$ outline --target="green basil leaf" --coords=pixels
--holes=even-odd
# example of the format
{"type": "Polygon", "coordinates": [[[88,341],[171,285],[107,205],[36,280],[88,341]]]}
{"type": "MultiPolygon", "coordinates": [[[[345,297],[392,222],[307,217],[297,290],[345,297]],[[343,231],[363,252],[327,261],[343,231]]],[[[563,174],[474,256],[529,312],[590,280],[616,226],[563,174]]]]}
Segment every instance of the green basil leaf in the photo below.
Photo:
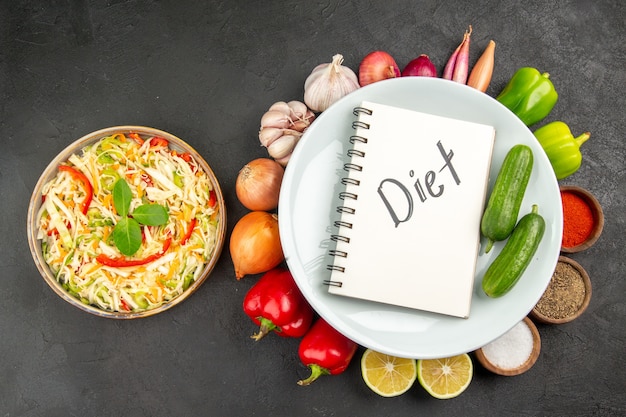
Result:
{"type": "Polygon", "coordinates": [[[132,197],[132,193],[130,188],[127,183],[123,178],[119,178],[114,184],[112,193],[114,206],[118,214],[123,217],[127,216],[129,210],[132,197]]]}
{"type": "Polygon", "coordinates": [[[131,218],[123,217],[115,226],[112,233],[113,240],[116,246],[121,253],[127,256],[133,255],[141,247],[142,237],[141,228],[138,222],[131,218]]]}
{"type": "Polygon", "coordinates": [[[169,217],[168,211],[164,206],[157,204],[145,204],[138,207],[133,211],[132,216],[135,220],[141,224],[151,226],[157,226],[162,225],[166,223],[169,217]]]}

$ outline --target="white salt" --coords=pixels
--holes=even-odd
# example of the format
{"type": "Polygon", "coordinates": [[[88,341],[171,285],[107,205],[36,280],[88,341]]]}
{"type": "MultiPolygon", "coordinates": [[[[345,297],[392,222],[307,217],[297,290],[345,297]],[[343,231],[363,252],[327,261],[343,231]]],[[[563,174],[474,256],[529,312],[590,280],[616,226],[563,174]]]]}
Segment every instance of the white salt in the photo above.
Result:
{"type": "Polygon", "coordinates": [[[483,353],[489,362],[502,369],[513,369],[518,367],[525,363],[531,355],[533,347],[533,336],[531,330],[525,322],[521,321],[506,333],[497,339],[482,348],[483,353]]]}

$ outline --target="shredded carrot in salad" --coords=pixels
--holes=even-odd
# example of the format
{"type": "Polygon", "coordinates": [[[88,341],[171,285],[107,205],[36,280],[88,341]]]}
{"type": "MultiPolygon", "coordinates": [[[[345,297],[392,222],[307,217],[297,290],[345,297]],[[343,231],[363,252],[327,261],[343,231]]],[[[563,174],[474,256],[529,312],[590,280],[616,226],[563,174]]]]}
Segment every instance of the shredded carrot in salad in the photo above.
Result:
{"type": "Polygon", "coordinates": [[[69,157],[65,164],[71,168],[59,170],[56,176],[44,185],[42,192],[42,204],[37,216],[37,238],[41,240],[43,257],[62,286],[71,294],[83,302],[106,311],[123,312],[137,312],[156,308],[180,295],[197,280],[216,247],[219,217],[215,215],[218,209],[212,184],[209,178],[191,155],[178,153],[170,149],[164,138],[140,136],[133,133],[127,136],[119,134],[105,137],[69,157]],[[131,209],[146,203],[157,203],[167,208],[169,215],[167,223],[160,226],[142,226],[142,241],[140,249],[131,257],[122,256],[113,242],[111,231],[119,219],[112,201],[113,184],[120,178],[125,179],[132,191],[131,209]],[[84,201],[89,206],[81,210],[84,201]],[[84,184],[85,176],[91,184],[84,184]],[[108,259],[106,263],[98,261],[103,258],[108,259]]]}

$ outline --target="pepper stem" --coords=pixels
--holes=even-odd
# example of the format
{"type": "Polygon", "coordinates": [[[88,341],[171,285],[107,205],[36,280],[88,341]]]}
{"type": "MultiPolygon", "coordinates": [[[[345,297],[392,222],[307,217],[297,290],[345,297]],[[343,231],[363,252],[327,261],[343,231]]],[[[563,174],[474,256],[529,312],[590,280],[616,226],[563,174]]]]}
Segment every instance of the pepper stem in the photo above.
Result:
{"type": "Polygon", "coordinates": [[[316,380],[321,376],[330,374],[329,370],[320,366],[316,364],[312,364],[308,365],[311,370],[311,375],[307,378],[303,380],[298,381],[297,384],[301,386],[305,386],[309,385],[316,380]]]}
{"type": "Polygon", "coordinates": [[[260,324],[259,332],[250,337],[256,341],[262,340],[261,339],[272,331],[275,330],[279,331],[280,330],[272,321],[262,317],[258,317],[260,324]]]}
{"type": "Polygon", "coordinates": [[[578,146],[579,147],[590,138],[590,132],[585,132],[575,138],[574,139],[578,146]]]}

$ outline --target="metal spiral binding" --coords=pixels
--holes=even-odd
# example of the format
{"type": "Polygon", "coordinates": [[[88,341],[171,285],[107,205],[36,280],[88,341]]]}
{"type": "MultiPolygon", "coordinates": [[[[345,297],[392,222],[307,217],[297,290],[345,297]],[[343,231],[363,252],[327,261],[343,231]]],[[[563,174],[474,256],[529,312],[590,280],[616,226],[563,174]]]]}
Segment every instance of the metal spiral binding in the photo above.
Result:
{"type": "Polygon", "coordinates": [[[357,135],[352,135],[349,140],[351,144],[355,144],[356,142],[360,142],[366,144],[367,144],[368,140],[365,137],[357,135]]]}
{"type": "Polygon", "coordinates": [[[346,178],[342,178],[341,181],[342,185],[353,185],[357,186],[360,185],[360,181],[356,179],[352,178],[344,177],[346,178]]]}
{"type": "Polygon", "coordinates": [[[360,128],[369,130],[370,126],[371,125],[362,121],[357,120],[352,123],[352,127],[355,129],[360,128]]]}
{"type": "Polygon", "coordinates": [[[358,117],[361,113],[369,115],[372,115],[373,111],[370,109],[364,107],[358,106],[353,109],[353,114],[358,117]]]}
{"type": "Polygon", "coordinates": [[[350,242],[350,238],[346,236],[336,234],[332,234],[330,238],[332,241],[339,242],[349,243],[350,242]]]}
{"type": "Polygon", "coordinates": [[[351,229],[353,225],[353,224],[342,220],[338,220],[334,222],[335,227],[339,228],[342,227],[343,227],[351,229]]]}
{"type": "Polygon", "coordinates": [[[342,200],[350,199],[355,200],[359,199],[357,194],[343,191],[339,193],[339,198],[342,200]]]}
{"type": "Polygon", "coordinates": [[[356,171],[362,171],[362,166],[352,163],[345,163],[344,166],[344,170],[349,171],[351,170],[356,171]]]}
{"type": "Polygon", "coordinates": [[[340,213],[355,214],[355,209],[350,207],[344,206],[337,206],[336,209],[337,212],[340,213]]]}
{"type": "Polygon", "coordinates": [[[351,149],[347,151],[347,155],[351,157],[356,156],[361,157],[365,157],[365,152],[361,151],[362,150],[351,149]]]}
{"type": "MultiPolygon", "coordinates": [[[[347,151],[347,155],[351,158],[351,162],[345,163],[343,167],[344,171],[355,171],[362,172],[363,166],[353,162],[354,158],[365,158],[365,151],[352,148],[347,151]]],[[[336,207],[336,211],[341,214],[349,214],[354,215],[356,210],[351,207],[342,205],[336,207]]],[[[357,200],[358,194],[351,192],[343,191],[339,193],[339,198],[344,201],[348,199],[357,200]]],[[[352,135],[349,139],[350,143],[354,145],[358,142],[364,144],[368,144],[368,139],[360,135],[352,135]]],[[[338,234],[331,234],[330,240],[338,242],[350,243],[350,237],[338,234]]],[[[362,129],[369,130],[371,125],[361,120],[357,120],[352,123],[353,129],[362,129]]],[[[360,181],[356,178],[345,177],[340,180],[343,185],[349,185],[360,186],[360,181]]],[[[353,114],[358,117],[361,114],[372,115],[372,110],[362,107],[354,107],[353,114]]],[[[334,227],[352,229],[353,224],[344,220],[339,220],[334,222],[334,227]]],[[[347,258],[348,252],[334,249],[328,251],[330,256],[347,258]]],[[[327,269],[331,271],[341,272],[345,272],[345,267],[328,263],[327,269]]],[[[330,280],[326,280],[322,282],[328,286],[342,287],[342,282],[330,280]]]]}

